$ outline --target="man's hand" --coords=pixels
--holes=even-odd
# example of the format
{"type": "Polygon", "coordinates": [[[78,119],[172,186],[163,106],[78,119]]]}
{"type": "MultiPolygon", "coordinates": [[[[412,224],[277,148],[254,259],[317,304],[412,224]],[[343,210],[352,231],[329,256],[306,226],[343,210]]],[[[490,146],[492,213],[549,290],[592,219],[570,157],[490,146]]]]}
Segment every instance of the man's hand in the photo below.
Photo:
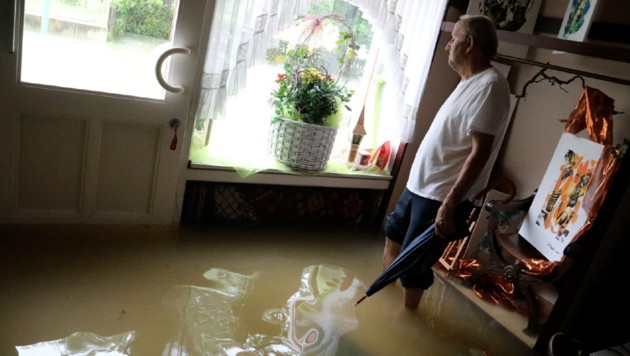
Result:
{"type": "Polygon", "coordinates": [[[451,207],[448,202],[444,202],[440,207],[436,216],[435,227],[435,232],[439,237],[444,238],[451,234],[456,232],[456,229],[454,215],[455,207],[451,207]]]}

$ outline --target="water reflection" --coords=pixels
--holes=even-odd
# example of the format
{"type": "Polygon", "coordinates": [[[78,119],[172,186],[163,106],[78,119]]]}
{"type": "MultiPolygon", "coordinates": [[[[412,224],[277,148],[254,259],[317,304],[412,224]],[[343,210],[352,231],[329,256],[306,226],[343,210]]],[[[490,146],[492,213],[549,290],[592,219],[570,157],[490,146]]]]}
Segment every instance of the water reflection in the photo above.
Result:
{"type": "Polygon", "coordinates": [[[170,291],[165,298],[166,307],[175,313],[178,323],[176,337],[168,343],[164,351],[163,356],[181,356],[193,354],[218,355],[335,355],[338,347],[339,337],[358,326],[358,322],[353,306],[354,299],[364,291],[365,287],[354,275],[339,267],[324,265],[308,266],[302,272],[300,289],[288,299],[286,306],[276,309],[267,309],[262,316],[263,320],[280,327],[278,335],[250,333],[239,317],[241,311],[258,278],[254,275],[249,276],[215,268],[205,272],[203,276],[208,280],[208,286],[177,286],[170,291]]]}
{"type": "MultiPolygon", "coordinates": [[[[97,228],[94,235],[84,235],[85,227],[73,227],[67,235],[48,226],[35,227],[32,235],[14,236],[1,226],[2,245],[8,253],[4,253],[0,271],[6,278],[5,288],[0,288],[0,319],[6,324],[0,330],[0,355],[17,355],[16,346],[64,338],[76,331],[89,331],[102,335],[113,335],[129,330],[136,331],[128,353],[133,356],[178,355],[201,355],[207,343],[219,344],[218,354],[262,354],[264,349],[282,355],[296,355],[304,343],[307,353],[315,348],[339,355],[410,355],[533,355],[531,350],[454,288],[456,281],[439,278],[425,294],[419,310],[407,314],[402,305],[402,288],[396,283],[373,296],[368,304],[346,309],[345,302],[358,283],[348,270],[367,285],[381,272],[382,233],[351,229],[313,229],[307,233],[297,229],[223,228],[179,231],[183,236],[176,242],[171,235],[152,228],[97,228]],[[203,316],[199,307],[208,304],[217,308],[203,316]],[[353,312],[357,313],[358,327],[343,334],[354,322],[353,312]]],[[[524,328],[527,320],[515,319],[515,328],[524,328]]]]}

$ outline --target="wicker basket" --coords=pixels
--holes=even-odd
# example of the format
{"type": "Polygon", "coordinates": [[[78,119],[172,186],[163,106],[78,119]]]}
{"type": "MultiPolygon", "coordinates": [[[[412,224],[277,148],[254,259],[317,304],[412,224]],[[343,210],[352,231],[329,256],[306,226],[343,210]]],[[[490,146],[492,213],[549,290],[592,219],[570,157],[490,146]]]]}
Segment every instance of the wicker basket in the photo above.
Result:
{"type": "Polygon", "coordinates": [[[337,132],[337,128],[323,126],[310,124],[288,119],[280,119],[277,123],[272,124],[269,139],[268,151],[280,162],[284,163],[295,170],[302,171],[318,171],[323,169],[326,165],[330,156],[337,132]]]}

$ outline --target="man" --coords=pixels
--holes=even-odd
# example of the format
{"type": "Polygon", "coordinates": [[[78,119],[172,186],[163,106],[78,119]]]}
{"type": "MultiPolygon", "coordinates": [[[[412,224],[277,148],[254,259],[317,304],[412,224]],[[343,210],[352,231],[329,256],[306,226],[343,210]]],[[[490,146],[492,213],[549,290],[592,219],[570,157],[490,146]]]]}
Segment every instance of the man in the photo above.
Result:
{"type": "Polygon", "coordinates": [[[410,172],[410,177],[394,211],[388,215],[385,227],[386,238],[383,259],[384,267],[388,266],[401,250],[418,236],[435,220],[435,233],[442,239],[437,247],[428,254],[400,278],[404,291],[404,304],[406,308],[417,309],[423,293],[433,282],[433,272],[431,268],[442,254],[449,240],[460,230],[471,207],[466,202],[486,186],[507,127],[510,102],[509,87],[506,79],[492,66],[491,61],[496,54],[498,43],[493,22],[483,15],[463,15],[455,25],[446,49],[449,54],[448,63],[459,75],[461,79],[458,85],[441,107],[419,148],[410,172]]]}

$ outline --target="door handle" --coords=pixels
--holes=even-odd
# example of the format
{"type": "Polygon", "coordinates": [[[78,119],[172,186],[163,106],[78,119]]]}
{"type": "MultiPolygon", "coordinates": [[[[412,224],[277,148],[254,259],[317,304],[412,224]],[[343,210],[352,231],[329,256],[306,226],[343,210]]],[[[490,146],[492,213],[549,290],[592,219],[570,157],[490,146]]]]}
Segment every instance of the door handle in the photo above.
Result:
{"type": "Polygon", "coordinates": [[[182,47],[175,47],[169,49],[165,51],[159,56],[155,67],[155,71],[156,77],[160,85],[166,90],[172,93],[184,93],[184,86],[172,86],[166,82],[162,74],[162,67],[165,60],[170,56],[174,54],[190,54],[191,52],[190,48],[182,47]]]}

